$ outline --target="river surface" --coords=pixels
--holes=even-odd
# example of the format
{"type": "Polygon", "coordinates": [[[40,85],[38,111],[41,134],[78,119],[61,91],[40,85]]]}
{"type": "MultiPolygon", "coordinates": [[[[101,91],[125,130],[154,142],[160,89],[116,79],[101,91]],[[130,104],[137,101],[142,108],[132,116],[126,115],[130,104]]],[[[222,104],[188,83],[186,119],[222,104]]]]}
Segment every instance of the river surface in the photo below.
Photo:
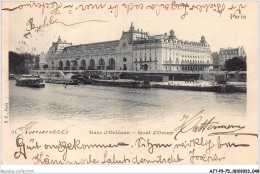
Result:
{"type": "Polygon", "coordinates": [[[237,117],[246,115],[246,93],[225,94],[210,92],[203,92],[179,90],[157,89],[139,89],[99,86],[83,85],[67,86],[65,89],[64,85],[46,83],[46,88],[32,88],[15,86],[15,81],[10,79],[9,86],[9,97],[10,119],[11,122],[26,120],[36,120],[44,117],[49,120],[61,120],[68,119],[83,121],[95,121],[113,119],[125,122],[135,122],[149,120],[157,121],[156,118],[180,116],[184,114],[195,114],[201,110],[205,110],[206,113],[213,116],[223,115],[237,117]]]}

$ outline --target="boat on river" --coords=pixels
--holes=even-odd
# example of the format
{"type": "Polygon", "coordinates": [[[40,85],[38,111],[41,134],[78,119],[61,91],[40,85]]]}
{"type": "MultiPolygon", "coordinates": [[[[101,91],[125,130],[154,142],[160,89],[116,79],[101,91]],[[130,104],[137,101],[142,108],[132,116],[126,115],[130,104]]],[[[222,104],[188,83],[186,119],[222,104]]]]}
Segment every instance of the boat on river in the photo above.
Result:
{"type": "Polygon", "coordinates": [[[169,85],[165,84],[154,84],[153,87],[156,88],[172,89],[175,90],[183,90],[200,91],[217,92],[223,92],[222,89],[223,88],[219,85],[204,85],[206,86],[200,85],[193,85],[173,84],[175,85],[167,84],[169,85]]]}
{"type": "Polygon", "coordinates": [[[45,84],[43,79],[38,76],[34,75],[24,75],[20,76],[20,77],[16,79],[16,86],[20,86],[31,87],[38,88],[45,87],[45,84]]]}
{"type": "Polygon", "coordinates": [[[148,81],[142,81],[128,80],[124,79],[112,80],[108,80],[94,79],[89,80],[92,81],[89,83],[93,85],[108,86],[124,87],[133,88],[151,88],[151,83],[148,81]]]}
{"type": "Polygon", "coordinates": [[[72,79],[73,74],[70,74],[66,75],[61,71],[52,71],[54,70],[47,72],[46,73],[44,78],[46,83],[62,84],[71,85],[76,85],[78,84],[78,80],[76,79],[72,79]]]}

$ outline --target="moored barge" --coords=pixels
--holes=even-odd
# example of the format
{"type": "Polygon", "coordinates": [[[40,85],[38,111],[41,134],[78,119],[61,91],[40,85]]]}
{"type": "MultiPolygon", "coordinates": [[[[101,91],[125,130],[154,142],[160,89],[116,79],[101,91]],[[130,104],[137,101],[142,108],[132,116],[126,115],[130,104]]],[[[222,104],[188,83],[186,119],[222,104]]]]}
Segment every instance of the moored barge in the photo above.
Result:
{"type": "Polygon", "coordinates": [[[20,86],[31,87],[38,88],[45,87],[45,84],[43,79],[38,76],[32,75],[22,75],[22,76],[16,79],[16,86],[20,86]]]}
{"type": "MultiPolygon", "coordinates": [[[[69,75],[65,75],[62,71],[58,71],[52,70],[46,73],[44,78],[46,83],[62,84],[71,85],[76,85],[78,84],[78,80],[76,79],[72,79],[69,75]]],[[[73,75],[72,73],[71,76],[73,75]]]]}
{"type": "Polygon", "coordinates": [[[115,80],[107,80],[95,79],[91,79],[90,82],[92,85],[109,86],[121,87],[136,88],[151,88],[151,83],[148,81],[143,81],[127,80],[123,79],[115,80]]]}

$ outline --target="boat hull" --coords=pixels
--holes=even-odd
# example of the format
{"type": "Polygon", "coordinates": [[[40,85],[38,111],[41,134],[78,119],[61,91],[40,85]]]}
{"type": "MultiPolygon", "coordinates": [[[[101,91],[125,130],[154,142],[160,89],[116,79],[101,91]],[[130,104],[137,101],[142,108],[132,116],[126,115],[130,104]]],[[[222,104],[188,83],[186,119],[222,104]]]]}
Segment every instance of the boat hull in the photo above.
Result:
{"type": "Polygon", "coordinates": [[[157,88],[173,89],[176,90],[184,90],[199,91],[214,92],[222,92],[222,87],[220,86],[193,86],[177,85],[156,85],[156,84],[152,87],[157,88]]]}
{"type": "Polygon", "coordinates": [[[48,79],[44,82],[48,83],[59,84],[74,85],[78,85],[78,82],[76,81],[60,80],[54,79],[48,79]]]}
{"type": "Polygon", "coordinates": [[[16,79],[16,86],[28,87],[37,88],[43,88],[45,87],[45,83],[40,79],[16,79]]]}
{"type": "Polygon", "coordinates": [[[66,75],[61,71],[48,71],[45,75],[45,77],[44,78],[46,83],[61,84],[72,85],[76,85],[78,84],[78,80],[76,79],[70,79],[72,78],[66,75]]]}
{"type": "Polygon", "coordinates": [[[145,83],[141,81],[128,81],[112,80],[103,80],[93,79],[91,82],[92,85],[109,86],[121,87],[134,88],[151,88],[151,87],[150,83],[145,83]]]}

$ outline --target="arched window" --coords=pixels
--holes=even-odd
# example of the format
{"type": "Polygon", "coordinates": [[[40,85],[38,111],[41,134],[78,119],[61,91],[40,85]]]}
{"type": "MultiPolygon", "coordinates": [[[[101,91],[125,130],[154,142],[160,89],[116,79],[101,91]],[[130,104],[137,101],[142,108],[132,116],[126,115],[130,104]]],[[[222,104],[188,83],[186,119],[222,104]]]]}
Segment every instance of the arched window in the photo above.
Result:
{"type": "Polygon", "coordinates": [[[81,60],[81,67],[86,67],[86,62],[83,58],[83,60],[81,60]]]}
{"type": "Polygon", "coordinates": [[[78,67],[78,63],[77,60],[74,60],[73,63],[73,67],[78,67]]]}
{"type": "Polygon", "coordinates": [[[66,69],[69,70],[70,68],[70,61],[68,59],[66,62],[66,69]]]}
{"type": "Polygon", "coordinates": [[[63,62],[61,61],[59,61],[59,69],[62,70],[63,70],[63,62]]]}
{"type": "Polygon", "coordinates": [[[54,65],[54,61],[52,61],[51,69],[55,69],[54,65]]]}
{"type": "Polygon", "coordinates": [[[90,61],[90,69],[95,69],[95,62],[92,58],[90,61]]]}
{"type": "Polygon", "coordinates": [[[115,70],[115,60],[112,58],[110,58],[109,61],[109,69],[111,70],[115,70]]]}
{"type": "Polygon", "coordinates": [[[81,70],[85,70],[86,68],[86,62],[83,58],[80,63],[80,68],[81,70]]]}
{"type": "Polygon", "coordinates": [[[104,70],[105,68],[105,62],[102,58],[100,59],[99,60],[99,69],[104,70]]]}

